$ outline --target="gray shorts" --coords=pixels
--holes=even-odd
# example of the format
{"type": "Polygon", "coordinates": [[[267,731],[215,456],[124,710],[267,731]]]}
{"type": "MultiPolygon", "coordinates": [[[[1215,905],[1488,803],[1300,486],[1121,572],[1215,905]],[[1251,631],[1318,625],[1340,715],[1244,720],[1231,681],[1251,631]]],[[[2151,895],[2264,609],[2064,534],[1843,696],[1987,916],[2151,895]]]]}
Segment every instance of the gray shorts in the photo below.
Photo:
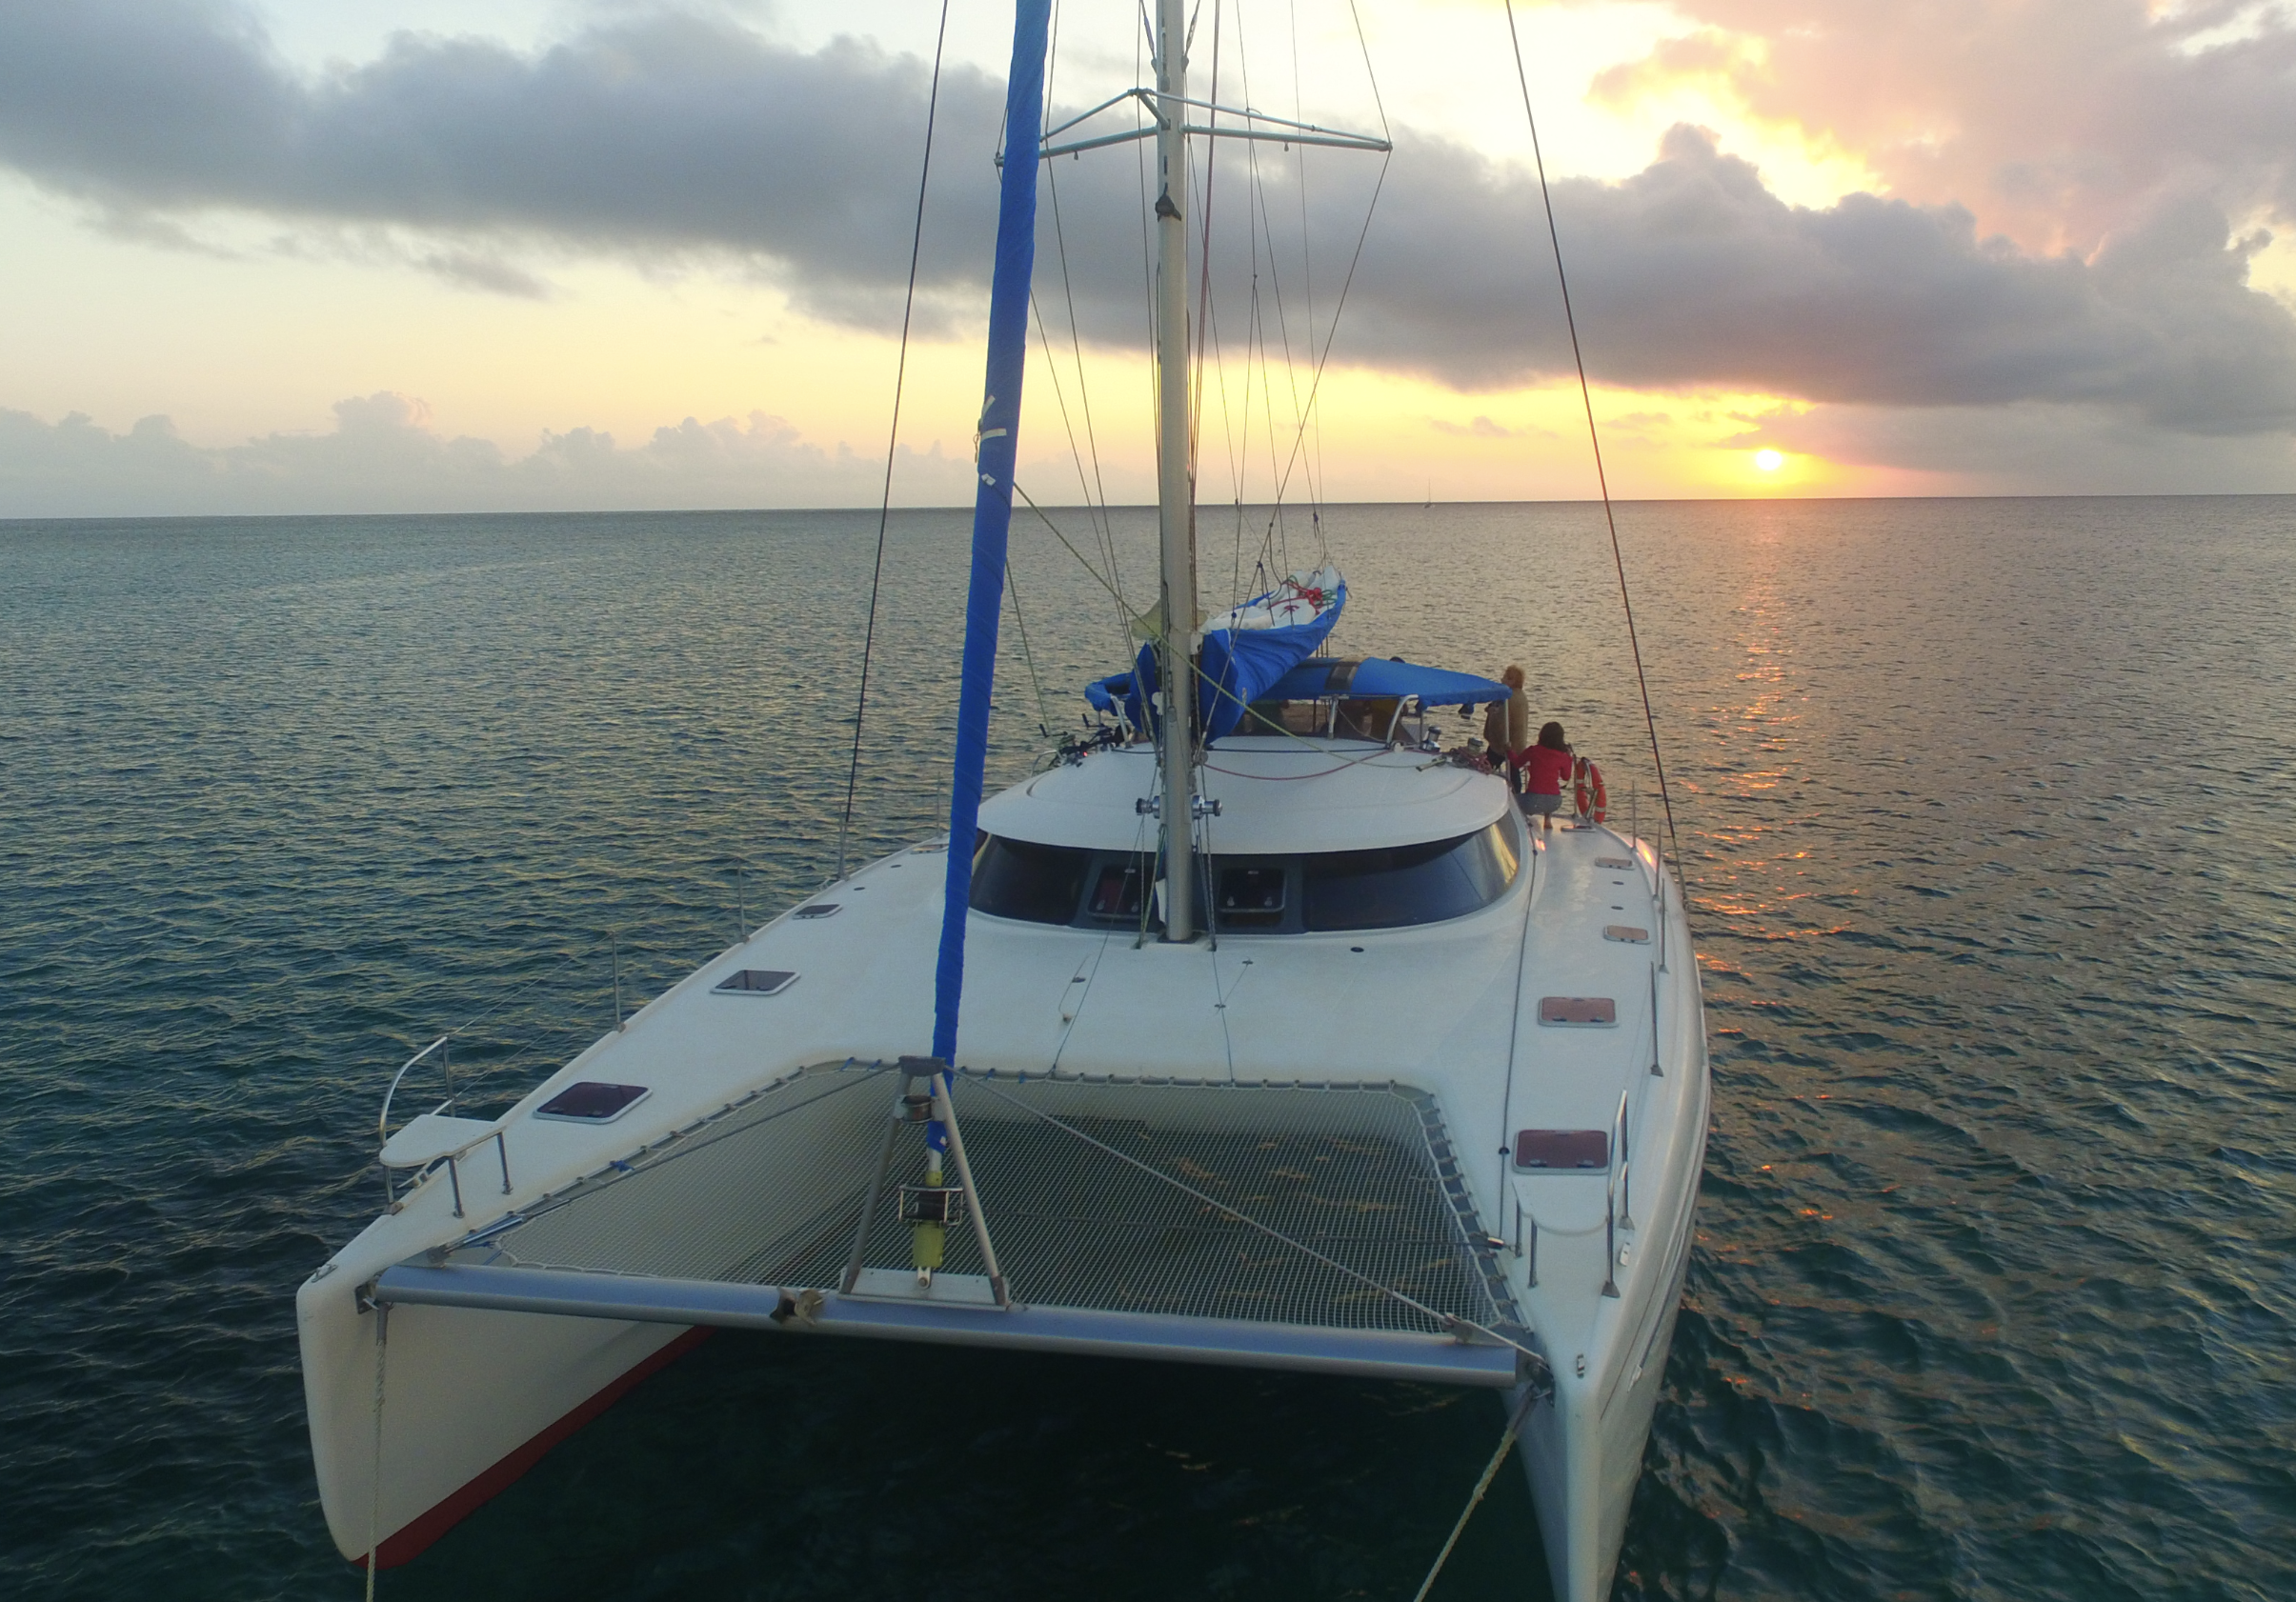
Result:
{"type": "Polygon", "coordinates": [[[1524,793],[1519,796],[1520,805],[1524,812],[1533,815],[1553,815],[1560,811],[1561,799],[1560,794],[1524,793]]]}

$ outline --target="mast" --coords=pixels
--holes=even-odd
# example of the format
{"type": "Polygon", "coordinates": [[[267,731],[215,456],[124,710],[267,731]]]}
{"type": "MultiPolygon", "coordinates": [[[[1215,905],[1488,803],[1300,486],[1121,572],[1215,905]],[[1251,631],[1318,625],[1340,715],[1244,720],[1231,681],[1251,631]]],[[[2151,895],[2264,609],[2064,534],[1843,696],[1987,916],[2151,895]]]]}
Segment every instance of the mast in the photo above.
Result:
{"type": "Polygon", "coordinates": [[[1189,941],[1196,933],[1193,815],[1196,700],[1193,662],[1198,623],[1188,415],[1185,210],[1189,188],[1186,150],[1186,21],[1184,0],[1158,0],[1157,54],[1158,164],[1160,190],[1155,209],[1158,221],[1157,371],[1159,401],[1158,466],[1161,602],[1164,620],[1161,821],[1164,845],[1165,940],[1189,941]]]}
{"type": "Polygon", "coordinates": [[[937,966],[933,1053],[943,1065],[955,1062],[976,831],[982,791],[1011,513],[1034,250],[1044,79],[1051,0],[1017,0],[1006,113],[1006,144],[991,297],[984,403],[978,426],[975,519],[952,783],[943,920],[937,966]]]}

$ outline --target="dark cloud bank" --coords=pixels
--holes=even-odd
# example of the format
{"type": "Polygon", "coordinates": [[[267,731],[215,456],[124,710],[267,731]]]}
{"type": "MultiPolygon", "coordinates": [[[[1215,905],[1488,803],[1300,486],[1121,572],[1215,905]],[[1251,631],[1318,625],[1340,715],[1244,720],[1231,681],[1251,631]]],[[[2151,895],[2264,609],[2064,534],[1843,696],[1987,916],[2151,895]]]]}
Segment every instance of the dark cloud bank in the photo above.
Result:
{"type": "MultiPolygon", "coordinates": [[[[226,212],[391,233],[416,264],[480,291],[546,293],[532,260],[556,250],[743,261],[776,278],[815,315],[876,328],[897,316],[927,76],[924,63],[851,42],[799,54],[721,20],[656,13],[527,55],[490,42],[401,35],[376,61],[312,78],[284,65],[251,20],[216,5],[122,0],[50,5],[0,4],[0,163],[122,226],[158,230],[226,212]]],[[[1879,410],[2071,405],[2182,435],[2281,435],[2296,431],[2296,316],[2246,282],[2252,250],[2203,193],[2162,201],[2086,257],[2036,255],[1979,235],[1966,210],[1853,195],[1823,210],[1788,206],[1698,130],[1678,127],[1649,169],[1621,183],[1567,180],[1555,192],[1590,365],[1598,380],[1641,387],[1729,387],[1879,410]]],[[[1469,149],[1403,131],[1351,293],[1336,358],[1482,390],[1568,370],[1535,186],[1469,149]]],[[[1000,86],[970,68],[944,75],[924,278],[932,316],[970,321],[984,299],[1000,86]]],[[[1052,166],[1086,337],[1137,344],[1142,331],[1137,167],[1122,150],[1052,166]]],[[[1324,153],[1315,160],[1309,238],[1322,319],[1353,246],[1377,158],[1324,153]]],[[[1240,285],[1245,252],[1240,156],[1226,154],[1222,277],[1240,285]]],[[[1268,215],[1298,217],[1284,161],[1267,161],[1268,215]]],[[[1291,339],[1305,344],[1304,286],[1287,285],[1291,339]]],[[[1279,260],[1299,260],[1297,224],[1277,227],[1279,260]]]]}

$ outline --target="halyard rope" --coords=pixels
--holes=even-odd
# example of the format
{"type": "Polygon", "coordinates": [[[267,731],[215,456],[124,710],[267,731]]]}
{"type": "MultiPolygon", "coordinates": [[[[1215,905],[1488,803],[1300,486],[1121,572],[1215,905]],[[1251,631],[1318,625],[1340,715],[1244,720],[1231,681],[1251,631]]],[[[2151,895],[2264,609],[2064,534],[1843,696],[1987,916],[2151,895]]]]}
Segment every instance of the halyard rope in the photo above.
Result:
{"type": "Polygon", "coordinates": [[[1665,814],[1667,836],[1673,845],[1678,886],[1682,881],[1681,849],[1639,645],[1613,508],[1607,486],[1590,392],[1563,267],[1559,236],[1511,0],[1505,0],[1510,38],[1534,153],[1571,346],[1573,350],[1614,559],[1653,760],[1665,814]]]}
{"type": "Polygon", "coordinates": [[[840,823],[835,880],[843,879],[854,808],[864,716],[888,527],[892,480],[897,447],[898,424],[920,252],[934,129],[937,110],[937,92],[948,15],[948,0],[943,0],[928,104],[928,113],[896,373],[884,481],[854,729],[847,791],[840,823]]]}

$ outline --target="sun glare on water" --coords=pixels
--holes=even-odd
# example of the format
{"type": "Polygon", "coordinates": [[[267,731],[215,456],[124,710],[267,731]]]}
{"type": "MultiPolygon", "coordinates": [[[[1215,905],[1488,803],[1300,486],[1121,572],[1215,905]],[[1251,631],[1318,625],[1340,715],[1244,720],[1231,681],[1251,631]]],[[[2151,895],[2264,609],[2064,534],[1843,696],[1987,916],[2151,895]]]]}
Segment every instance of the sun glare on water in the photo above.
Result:
{"type": "Polygon", "coordinates": [[[1780,469],[1784,459],[1781,452],[1772,449],[1765,449],[1757,452],[1754,457],[1754,465],[1764,473],[1774,472],[1780,469]]]}

